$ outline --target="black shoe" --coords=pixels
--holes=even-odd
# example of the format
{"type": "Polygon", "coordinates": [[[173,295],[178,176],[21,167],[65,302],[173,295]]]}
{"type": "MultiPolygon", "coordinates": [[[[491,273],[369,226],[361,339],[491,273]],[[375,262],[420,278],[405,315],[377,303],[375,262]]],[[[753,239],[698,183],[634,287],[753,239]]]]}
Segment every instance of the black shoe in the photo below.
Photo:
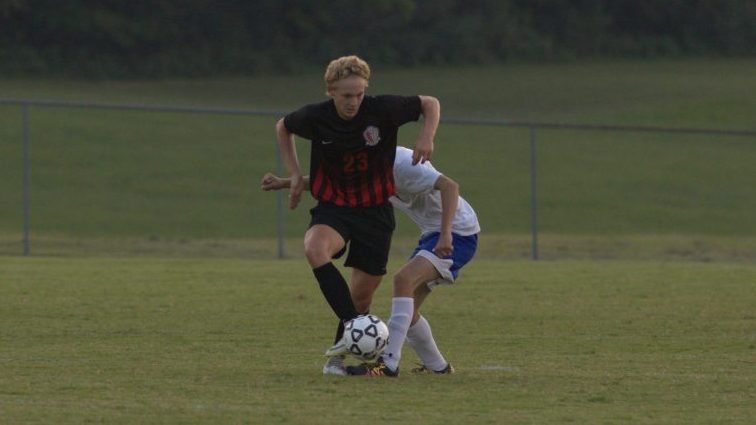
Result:
{"type": "Polygon", "coordinates": [[[411,370],[412,373],[422,373],[445,374],[453,374],[455,371],[451,363],[447,363],[447,365],[444,369],[437,371],[432,370],[421,364],[420,367],[411,370]]]}
{"type": "Polygon", "coordinates": [[[393,371],[385,364],[382,357],[379,357],[375,363],[369,364],[365,363],[355,366],[347,366],[346,370],[348,375],[373,377],[383,376],[390,377],[398,377],[399,373],[399,369],[393,371]]]}

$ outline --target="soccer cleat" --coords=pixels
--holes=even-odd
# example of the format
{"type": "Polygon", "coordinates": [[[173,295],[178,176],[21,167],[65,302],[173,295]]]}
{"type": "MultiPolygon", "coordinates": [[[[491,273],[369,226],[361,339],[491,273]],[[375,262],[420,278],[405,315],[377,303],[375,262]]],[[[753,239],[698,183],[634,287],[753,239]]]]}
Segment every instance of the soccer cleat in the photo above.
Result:
{"type": "Polygon", "coordinates": [[[329,358],[326,362],[323,367],[323,375],[336,375],[343,376],[348,375],[344,364],[345,356],[334,356],[329,358]]]}
{"type": "Polygon", "coordinates": [[[342,356],[350,353],[349,352],[346,342],[344,338],[343,338],[331,347],[325,352],[325,356],[327,357],[342,356]]]}
{"type": "Polygon", "coordinates": [[[451,363],[447,363],[447,366],[443,369],[438,371],[432,370],[423,365],[417,368],[414,368],[410,371],[413,373],[421,373],[444,374],[453,374],[455,371],[451,363]]]}
{"type": "Polygon", "coordinates": [[[379,357],[376,363],[370,363],[372,364],[365,363],[355,366],[347,366],[346,371],[348,375],[356,376],[379,377],[377,376],[398,377],[399,373],[399,370],[392,371],[384,362],[382,357],[379,357]]]}

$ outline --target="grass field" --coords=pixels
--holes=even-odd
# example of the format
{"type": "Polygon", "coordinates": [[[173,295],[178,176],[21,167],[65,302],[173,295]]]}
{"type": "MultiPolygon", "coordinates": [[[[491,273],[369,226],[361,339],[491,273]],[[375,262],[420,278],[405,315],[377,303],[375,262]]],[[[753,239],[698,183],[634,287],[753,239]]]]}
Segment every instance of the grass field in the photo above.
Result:
{"type": "MultiPolygon", "coordinates": [[[[465,270],[459,284],[433,293],[425,311],[439,344],[459,372],[451,376],[416,376],[403,372],[397,380],[321,376],[322,353],[331,340],[333,320],[303,261],[188,260],[0,258],[3,279],[0,291],[0,421],[5,424],[38,423],[198,423],[307,424],[387,423],[457,424],[587,423],[747,424],[756,416],[756,314],[756,267],[750,265],[644,262],[544,262],[476,260],[465,270]]],[[[389,307],[387,283],[380,288],[372,311],[386,317],[389,307]]],[[[406,349],[401,368],[407,372],[417,359],[411,349],[406,349]]]]}

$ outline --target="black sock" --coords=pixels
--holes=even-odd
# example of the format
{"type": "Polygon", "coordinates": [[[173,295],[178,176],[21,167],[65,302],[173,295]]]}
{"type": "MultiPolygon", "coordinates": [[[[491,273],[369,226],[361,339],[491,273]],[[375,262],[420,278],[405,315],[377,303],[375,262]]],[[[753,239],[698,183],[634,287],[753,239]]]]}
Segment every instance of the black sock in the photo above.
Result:
{"type": "Polygon", "coordinates": [[[329,263],[314,269],[313,272],[319,284],[321,291],[334,312],[342,321],[352,319],[358,315],[352,300],[348,285],[341,274],[331,261],[329,263]]]}
{"type": "Polygon", "coordinates": [[[335,335],[334,344],[335,344],[339,342],[343,336],[344,332],[344,322],[345,321],[339,320],[337,328],[336,337],[335,335]]]}

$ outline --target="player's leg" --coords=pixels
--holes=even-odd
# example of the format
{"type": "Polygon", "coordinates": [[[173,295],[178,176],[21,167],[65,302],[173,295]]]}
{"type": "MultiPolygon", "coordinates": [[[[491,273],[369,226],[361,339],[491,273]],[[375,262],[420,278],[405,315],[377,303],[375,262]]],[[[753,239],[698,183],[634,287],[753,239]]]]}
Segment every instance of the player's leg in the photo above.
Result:
{"type": "MultiPolygon", "coordinates": [[[[380,283],[382,277],[386,272],[386,268],[392,233],[395,225],[392,206],[386,205],[362,210],[358,213],[346,215],[344,221],[350,236],[349,252],[344,265],[353,269],[352,274],[351,295],[357,314],[365,314],[369,309],[373,294],[380,283]]],[[[341,339],[325,353],[329,356],[344,354],[346,347],[341,339]]]]}
{"type": "Polygon", "coordinates": [[[353,268],[352,272],[350,288],[353,302],[358,313],[361,315],[369,313],[370,308],[374,294],[381,282],[383,277],[382,275],[373,275],[357,268],[353,268]]]}
{"type": "Polygon", "coordinates": [[[412,371],[419,371],[441,373],[453,373],[453,369],[443,356],[438,348],[432,333],[430,325],[425,318],[420,315],[420,308],[432,289],[440,284],[450,284],[455,281],[459,274],[460,269],[472,259],[477,249],[477,235],[465,236],[454,234],[453,239],[454,252],[451,259],[451,265],[448,259],[442,260],[426,251],[417,251],[418,256],[423,256],[433,263],[441,279],[433,279],[415,287],[414,294],[415,307],[411,326],[407,332],[407,342],[413,347],[423,363],[423,367],[412,371]]]}
{"type": "Polygon", "coordinates": [[[353,267],[353,298],[361,313],[366,312],[369,308],[372,297],[386,271],[386,266],[388,262],[388,256],[391,243],[391,238],[395,225],[393,209],[389,203],[374,208],[366,209],[360,217],[355,217],[349,255],[345,263],[346,266],[353,267]]]}
{"type": "MultiPolygon", "coordinates": [[[[416,286],[413,293],[414,305],[414,310],[412,319],[411,326],[415,325],[420,318],[421,317],[420,310],[427,297],[432,291],[429,287],[427,283],[416,286]]],[[[427,281],[431,283],[431,280],[427,281]]]]}
{"type": "Polygon", "coordinates": [[[321,224],[315,224],[306,232],[304,242],[305,254],[324,296],[337,317],[341,320],[349,320],[357,315],[347,283],[340,272],[332,262],[332,258],[344,248],[346,242],[339,232],[327,225],[321,224]]]}
{"type": "Polygon", "coordinates": [[[433,264],[424,257],[416,256],[401,268],[394,277],[394,283],[391,314],[388,325],[390,338],[389,343],[383,356],[383,360],[387,367],[393,371],[398,371],[401,356],[401,349],[415,312],[415,303],[413,298],[415,290],[418,286],[425,286],[424,283],[441,277],[433,264]]]}
{"type": "MultiPolygon", "coordinates": [[[[383,275],[374,275],[353,267],[350,288],[351,295],[357,314],[360,315],[368,314],[372,302],[373,296],[379,285],[382,279],[383,275]]],[[[344,322],[341,322],[337,329],[334,345],[329,351],[331,354],[338,351],[342,341],[344,329],[344,322]]]]}
{"type": "Polygon", "coordinates": [[[386,273],[386,269],[392,234],[395,226],[393,209],[389,203],[376,207],[363,209],[360,213],[349,216],[348,221],[350,240],[349,252],[344,265],[352,268],[351,285],[351,295],[358,314],[365,314],[369,311],[373,296],[383,277],[386,273]]]}
{"type": "MultiPolygon", "coordinates": [[[[352,299],[357,311],[360,315],[369,313],[370,306],[372,302],[373,296],[382,279],[382,276],[371,275],[359,269],[353,268],[352,273],[350,289],[352,294],[352,299]]],[[[323,369],[323,373],[329,375],[346,375],[345,358],[345,354],[343,354],[345,347],[342,342],[344,330],[344,322],[340,321],[338,324],[334,345],[327,351],[327,355],[332,354],[326,362],[323,369]]]]}
{"type": "Polygon", "coordinates": [[[413,288],[417,286],[425,286],[423,282],[436,279],[440,276],[432,264],[423,257],[415,257],[398,271],[394,279],[394,296],[392,300],[392,310],[388,325],[389,329],[389,343],[384,353],[375,364],[364,364],[346,367],[349,375],[379,376],[388,376],[393,377],[398,376],[401,356],[401,348],[403,344],[414,313],[413,288]]]}
{"type": "Polygon", "coordinates": [[[419,368],[412,370],[416,372],[453,373],[453,368],[450,363],[446,360],[438,348],[432,333],[430,325],[426,319],[419,312],[421,306],[431,291],[427,284],[422,284],[417,287],[414,294],[415,303],[416,307],[413,319],[412,324],[408,330],[406,339],[409,345],[415,350],[423,365],[419,368]]]}
{"type": "MultiPolygon", "coordinates": [[[[334,312],[339,319],[337,334],[339,339],[343,333],[343,323],[357,315],[347,283],[332,261],[332,257],[337,257],[344,248],[345,241],[341,234],[328,225],[322,224],[314,224],[305,235],[305,254],[308,261],[318,282],[321,291],[334,312]]],[[[328,359],[323,367],[323,374],[330,375],[345,375],[346,373],[343,363],[344,357],[335,356],[328,359]]],[[[331,353],[332,347],[327,353],[331,353]]]]}
{"type": "MultiPolygon", "coordinates": [[[[373,296],[380,283],[382,276],[376,276],[370,275],[358,269],[352,269],[352,274],[350,284],[350,290],[353,302],[356,310],[359,315],[368,314],[372,302],[373,296]]],[[[344,327],[344,322],[339,320],[338,324],[334,344],[340,341],[343,335],[344,327]]]]}
{"type": "MultiPolygon", "coordinates": [[[[315,224],[306,232],[304,243],[306,257],[318,282],[321,291],[334,312],[339,319],[339,323],[337,333],[343,334],[343,322],[357,315],[348,286],[341,274],[332,262],[332,258],[339,256],[346,243],[341,234],[328,225],[322,224],[315,224]]],[[[323,375],[346,375],[342,357],[335,356],[328,359],[323,367],[323,375]]]]}

